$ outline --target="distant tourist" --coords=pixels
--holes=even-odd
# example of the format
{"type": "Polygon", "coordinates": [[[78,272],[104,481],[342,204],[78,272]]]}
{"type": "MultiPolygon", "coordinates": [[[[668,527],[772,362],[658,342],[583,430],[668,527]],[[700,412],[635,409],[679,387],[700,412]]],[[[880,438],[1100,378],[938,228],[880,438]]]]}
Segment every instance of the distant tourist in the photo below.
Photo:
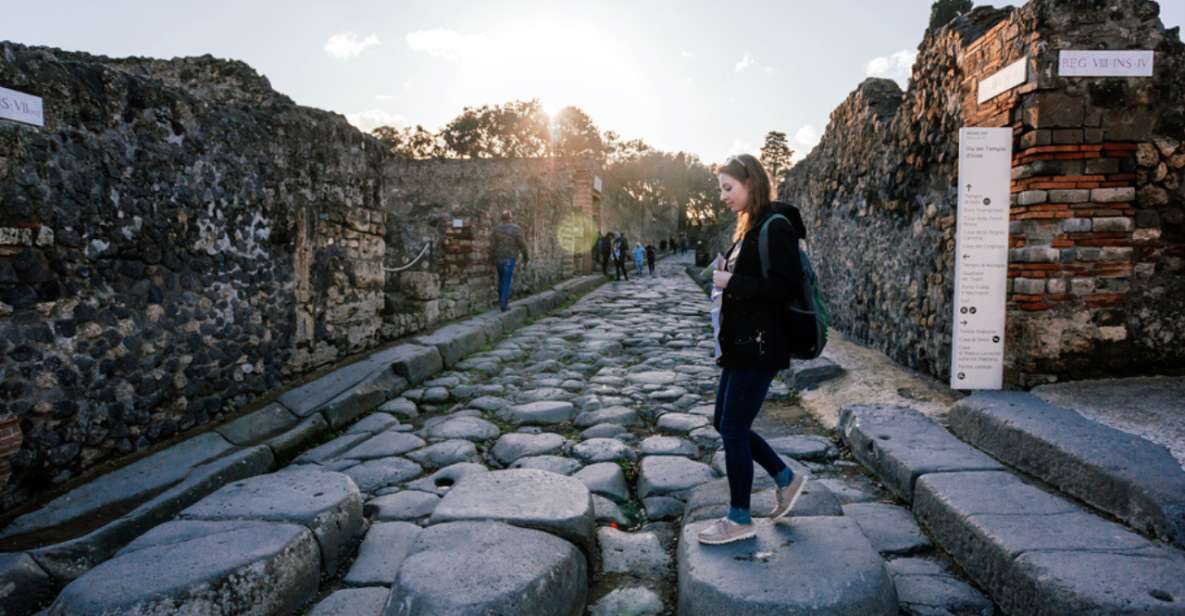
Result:
{"type": "Polygon", "coordinates": [[[615,240],[613,232],[609,232],[605,236],[600,246],[601,255],[600,259],[603,275],[608,277],[608,266],[611,258],[612,246],[615,240]]]}
{"type": "Polygon", "coordinates": [[[665,239],[661,239],[663,240],[660,240],[659,250],[663,252],[667,251],[667,240],[665,239]]]}
{"type": "Polygon", "coordinates": [[[762,437],[751,428],[776,373],[789,367],[790,353],[783,311],[802,284],[798,250],[798,230],[784,218],[773,219],[768,228],[769,270],[764,276],[758,246],[759,229],[772,214],[770,180],[760,162],[751,155],[730,157],[717,173],[721,199],[738,217],[734,243],[713,275],[713,286],[722,290],[717,362],[722,368],[715,404],[713,424],[723,439],[731,505],[727,515],[701,530],[697,540],[707,544],[724,544],[756,536],[750,512],[754,460],[775,479],[777,504],[768,516],[775,520],[788,515],[802,491],[806,478],[793,472],[762,437]]]}
{"type": "Polygon", "coordinates": [[[613,245],[612,255],[615,267],[615,280],[620,280],[623,276],[628,281],[628,272],[625,265],[629,252],[629,245],[624,235],[619,233],[613,245]]]}
{"type": "Polygon", "coordinates": [[[645,251],[649,272],[652,277],[655,275],[655,270],[656,252],[655,247],[652,243],[647,245],[645,251]]]}
{"type": "Polygon", "coordinates": [[[645,255],[645,248],[641,242],[639,242],[634,246],[633,253],[636,271],[636,272],[640,277],[642,275],[643,271],[645,255]]]}
{"type": "Polygon", "coordinates": [[[521,252],[523,268],[527,267],[529,259],[527,247],[522,229],[518,225],[511,222],[511,214],[509,210],[502,210],[501,215],[501,223],[493,228],[490,247],[491,259],[496,268],[498,281],[499,304],[502,312],[507,312],[512,285],[512,279],[516,263],[516,258],[521,252]]]}

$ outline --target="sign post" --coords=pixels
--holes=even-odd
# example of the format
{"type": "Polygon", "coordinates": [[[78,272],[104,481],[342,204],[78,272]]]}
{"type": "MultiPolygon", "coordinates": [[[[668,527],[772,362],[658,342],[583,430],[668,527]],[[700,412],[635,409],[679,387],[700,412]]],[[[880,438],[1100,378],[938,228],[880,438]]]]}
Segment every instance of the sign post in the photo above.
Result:
{"type": "Polygon", "coordinates": [[[1003,385],[1003,369],[1008,257],[1009,205],[1011,174],[1012,128],[962,128],[959,137],[958,191],[953,337],[950,385],[955,389],[1000,389],[1003,385]]]}

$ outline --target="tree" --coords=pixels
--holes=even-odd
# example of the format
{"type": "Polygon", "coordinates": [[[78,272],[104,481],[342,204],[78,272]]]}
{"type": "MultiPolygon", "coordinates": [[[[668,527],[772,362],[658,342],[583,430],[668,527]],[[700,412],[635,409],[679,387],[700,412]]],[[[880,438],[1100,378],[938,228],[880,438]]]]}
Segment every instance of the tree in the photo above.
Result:
{"type": "Polygon", "coordinates": [[[597,128],[588,115],[577,107],[571,106],[564,108],[556,114],[551,123],[552,142],[551,149],[553,155],[563,157],[588,157],[603,161],[606,151],[606,146],[597,128]]]}
{"type": "Polygon", "coordinates": [[[520,158],[543,157],[550,152],[550,139],[549,120],[537,99],[529,101],[515,101],[498,106],[483,105],[477,108],[465,107],[461,114],[440,130],[439,136],[454,156],[461,158],[520,158]]]}
{"type": "Polygon", "coordinates": [[[415,128],[409,127],[399,128],[388,126],[379,127],[373,130],[372,134],[386,145],[391,153],[405,158],[418,159],[443,158],[447,156],[447,146],[435,135],[418,124],[415,128]]]}
{"type": "Polygon", "coordinates": [[[771,131],[766,134],[764,143],[760,151],[760,159],[770,177],[771,183],[776,187],[780,180],[782,174],[790,168],[794,152],[788,145],[786,134],[782,132],[771,131]]]}
{"type": "Polygon", "coordinates": [[[959,16],[969,12],[973,6],[973,0],[935,0],[931,8],[930,21],[928,29],[932,31],[940,28],[959,16]]]}

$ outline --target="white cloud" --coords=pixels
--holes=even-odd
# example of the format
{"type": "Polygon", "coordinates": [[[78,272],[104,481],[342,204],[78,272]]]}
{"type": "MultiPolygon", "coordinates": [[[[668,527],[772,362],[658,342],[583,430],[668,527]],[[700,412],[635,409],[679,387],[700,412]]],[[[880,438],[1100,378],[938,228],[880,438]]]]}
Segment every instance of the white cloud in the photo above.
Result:
{"type": "Polygon", "coordinates": [[[812,148],[819,143],[820,137],[818,130],[813,124],[805,124],[798,129],[794,136],[795,142],[808,148],[812,148]]]}
{"type": "Polygon", "coordinates": [[[772,73],[775,71],[774,67],[770,66],[766,66],[762,67],[763,72],[768,73],[772,73]]]}
{"type": "Polygon", "coordinates": [[[342,59],[357,56],[370,47],[377,46],[382,43],[377,36],[372,34],[360,40],[356,34],[351,32],[333,34],[324,45],[325,52],[332,57],[342,59]]]}
{"type": "Polygon", "coordinates": [[[410,124],[407,118],[398,114],[393,114],[381,109],[371,109],[369,110],[348,114],[346,116],[348,122],[363,131],[369,132],[378,127],[383,126],[390,126],[403,127],[410,124]]]}
{"type": "Polygon", "coordinates": [[[745,53],[741,59],[735,63],[734,72],[740,72],[756,64],[756,58],[747,53],[745,53]]]}
{"type": "Polygon", "coordinates": [[[886,56],[878,57],[871,60],[866,64],[866,77],[879,77],[892,79],[898,82],[902,87],[906,87],[911,76],[911,71],[917,55],[916,51],[905,49],[886,56]]]}
{"type": "Polygon", "coordinates": [[[465,35],[452,30],[440,28],[435,28],[410,33],[405,36],[408,47],[414,51],[421,51],[433,56],[455,59],[461,57],[469,57],[482,55],[490,46],[490,40],[485,35],[465,35]]]}

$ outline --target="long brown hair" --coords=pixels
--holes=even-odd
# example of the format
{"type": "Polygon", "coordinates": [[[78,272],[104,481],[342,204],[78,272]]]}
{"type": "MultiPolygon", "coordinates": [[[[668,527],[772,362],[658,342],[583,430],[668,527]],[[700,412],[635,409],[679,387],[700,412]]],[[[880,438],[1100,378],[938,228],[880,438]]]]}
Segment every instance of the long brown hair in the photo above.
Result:
{"type": "Polygon", "coordinates": [[[748,192],[748,202],[738,216],[737,229],[734,237],[734,241],[743,237],[761,217],[770,206],[772,189],[768,174],[758,159],[748,154],[740,154],[728,158],[723,166],[719,168],[718,173],[725,174],[744,184],[748,192]]]}

